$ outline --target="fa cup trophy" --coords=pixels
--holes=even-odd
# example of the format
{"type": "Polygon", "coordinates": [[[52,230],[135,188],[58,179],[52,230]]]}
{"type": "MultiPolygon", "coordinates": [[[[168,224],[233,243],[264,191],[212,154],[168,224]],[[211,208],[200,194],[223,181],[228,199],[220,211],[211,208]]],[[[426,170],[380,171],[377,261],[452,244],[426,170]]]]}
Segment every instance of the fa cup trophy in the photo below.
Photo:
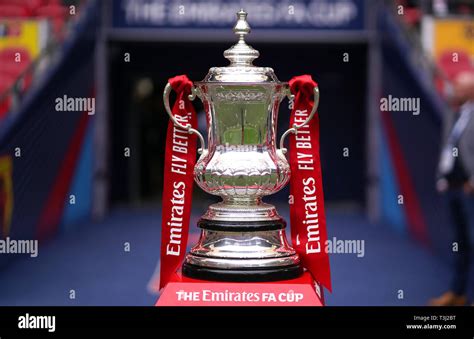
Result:
{"type": "Polygon", "coordinates": [[[238,42],[223,53],[230,63],[227,67],[212,67],[203,81],[195,82],[191,89],[190,100],[199,97],[203,102],[207,117],[207,148],[204,137],[196,129],[176,118],[170,109],[169,96],[172,89],[171,84],[167,84],[163,95],[165,108],[176,128],[195,134],[201,142],[200,155],[194,168],[194,180],[204,191],[222,198],[221,202],[211,205],[198,222],[201,232],[199,241],[185,257],[182,272],[184,276],[197,279],[223,281],[271,281],[292,279],[302,275],[303,269],[299,256],[289,244],[285,232],[286,223],[273,205],[263,202],[262,198],[281,190],[290,180],[290,167],[285,155],[284,140],[291,133],[295,133],[312,119],[317,109],[319,98],[318,86],[313,89],[314,105],[304,120],[294,124],[282,136],[278,145],[276,141],[277,119],[279,104],[285,97],[292,98],[288,83],[279,81],[272,68],[254,66],[253,62],[260,53],[245,42],[245,36],[250,33],[250,27],[246,19],[247,13],[242,10],[237,13],[238,20],[233,30],[238,37],[238,42]]]}

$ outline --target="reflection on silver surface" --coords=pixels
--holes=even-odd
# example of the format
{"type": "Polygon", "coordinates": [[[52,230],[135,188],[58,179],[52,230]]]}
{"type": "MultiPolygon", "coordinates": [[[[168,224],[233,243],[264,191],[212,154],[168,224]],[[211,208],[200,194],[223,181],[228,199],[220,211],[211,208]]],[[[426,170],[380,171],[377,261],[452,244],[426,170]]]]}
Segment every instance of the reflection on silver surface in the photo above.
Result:
{"type": "Polygon", "coordinates": [[[221,232],[217,231],[203,230],[199,242],[186,257],[186,262],[190,264],[211,268],[222,269],[228,269],[235,268],[244,269],[274,267],[281,267],[299,264],[299,258],[288,244],[283,230],[248,232],[221,232]]]}
{"type": "Polygon", "coordinates": [[[249,220],[249,216],[251,216],[251,220],[256,221],[266,221],[271,220],[277,221],[281,219],[273,205],[264,203],[252,204],[234,204],[227,200],[228,201],[214,204],[209,207],[203,218],[208,220],[229,221],[240,221],[244,222],[249,220]]]}
{"type": "Polygon", "coordinates": [[[212,194],[221,196],[226,203],[249,204],[258,204],[262,196],[272,194],[279,190],[288,182],[290,175],[289,165],[285,158],[277,156],[275,144],[276,125],[279,103],[281,99],[281,85],[272,83],[263,85],[217,85],[211,84],[201,85],[202,98],[205,104],[209,122],[208,143],[208,153],[200,158],[195,168],[195,179],[199,186],[205,191],[212,194]],[[228,96],[229,100],[213,99],[217,93],[228,96]],[[248,96],[249,99],[236,101],[237,92],[242,96],[248,96]]]}
{"type": "Polygon", "coordinates": [[[251,232],[225,232],[219,231],[203,230],[199,242],[192,250],[193,255],[212,257],[225,258],[233,258],[252,259],[267,258],[286,257],[295,254],[289,247],[284,236],[284,230],[261,231],[251,232]]]}

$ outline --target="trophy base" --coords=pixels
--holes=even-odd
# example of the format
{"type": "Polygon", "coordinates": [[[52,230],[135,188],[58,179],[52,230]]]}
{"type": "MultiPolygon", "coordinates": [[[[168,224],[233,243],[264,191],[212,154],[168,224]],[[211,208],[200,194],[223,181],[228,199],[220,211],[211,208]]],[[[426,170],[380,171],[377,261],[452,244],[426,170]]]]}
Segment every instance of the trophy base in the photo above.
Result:
{"type": "Polygon", "coordinates": [[[186,256],[182,273],[187,277],[202,280],[237,282],[257,282],[287,280],[299,277],[303,272],[300,260],[294,249],[287,243],[285,230],[286,222],[280,217],[273,220],[251,221],[234,221],[212,220],[201,218],[197,225],[202,229],[199,241],[186,256]]]}
{"type": "Polygon", "coordinates": [[[297,278],[303,274],[303,269],[300,264],[284,267],[271,267],[259,269],[215,269],[206,267],[202,267],[186,263],[184,263],[182,270],[183,275],[190,278],[202,280],[230,282],[266,282],[286,280],[297,278]]]}

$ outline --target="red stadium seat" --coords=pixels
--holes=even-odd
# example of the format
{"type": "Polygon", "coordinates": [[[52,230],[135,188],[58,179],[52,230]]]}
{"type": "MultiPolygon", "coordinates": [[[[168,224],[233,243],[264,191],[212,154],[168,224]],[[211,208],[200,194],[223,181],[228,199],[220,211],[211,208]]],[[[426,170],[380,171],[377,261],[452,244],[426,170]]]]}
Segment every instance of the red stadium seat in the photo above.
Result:
{"type": "Polygon", "coordinates": [[[469,53],[462,51],[447,50],[441,54],[437,61],[438,65],[444,72],[450,80],[453,80],[456,75],[463,71],[473,70],[473,66],[471,65],[469,53]],[[452,60],[456,54],[458,60],[452,60]]]}
{"type": "Polygon", "coordinates": [[[0,73],[0,94],[2,94],[12,86],[15,80],[15,78],[5,73],[1,72],[0,73]]]}
{"type": "MultiPolygon", "coordinates": [[[[31,58],[27,50],[19,48],[10,48],[0,51],[0,74],[5,77],[8,77],[14,80],[24,73],[24,72],[31,63],[31,58]],[[21,62],[16,62],[17,53],[20,53],[21,58],[21,62]]],[[[32,78],[32,74],[27,74],[24,79],[23,90],[29,87],[31,83],[32,78]]]]}
{"type": "Polygon", "coordinates": [[[6,97],[1,103],[0,101],[0,120],[4,118],[10,109],[11,102],[11,98],[10,97],[6,97]]]}
{"type": "Polygon", "coordinates": [[[22,6],[5,4],[0,4],[0,17],[29,17],[30,15],[28,9],[22,6]]]}
{"type": "Polygon", "coordinates": [[[403,15],[403,18],[406,24],[410,26],[414,26],[420,23],[422,15],[422,12],[417,8],[406,8],[405,11],[405,15],[403,15]]]}
{"type": "Polygon", "coordinates": [[[27,11],[29,16],[33,15],[37,8],[43,5],[45,5],[45,1],[43,0],[0,0],[0,5],[6,5],[19,6],[25,8],[27,11]]]}
{"type": "Polygon", "coordinates": [[[7,68],[15,67],[18,69],[26,69],[31,62],[31,58],[29,52],[23,48],[19,48],[11,47],[1,50],[0,51],[0,70],[9,69],[7,68]],[[20,61],[16,60],[18,55],[20,57],[20,61]]]}
{"type": "Polygon", "coordinates": [[[67,8],[59,5],[48,5],[37,8],[34,14],[38,17],[47,18],[51,20],[53,27],[53,31],[58,35],[60,34],[66,20],[67,12],[67,8]]]}
{"type": "Polygon", "coordinates": [[[65,20],[67,13],[67,8],[63,6],[59,5],[46,5],[44,6],[38,7],[35,13],[35,15],[41,17],[56,18],[65,20]]]}

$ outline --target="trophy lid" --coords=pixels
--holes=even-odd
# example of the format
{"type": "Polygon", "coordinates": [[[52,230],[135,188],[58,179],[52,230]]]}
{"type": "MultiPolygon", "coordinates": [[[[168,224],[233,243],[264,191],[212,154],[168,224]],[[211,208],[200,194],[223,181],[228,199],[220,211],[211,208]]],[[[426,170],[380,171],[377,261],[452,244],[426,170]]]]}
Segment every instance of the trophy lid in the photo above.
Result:
{"type": "Polygon", "coordinates": [[[239,38],[238,42],[224,52],[224,57],[230,61],[230,65],[223,67],[212,67],[202,83],[214,83],[219,82],[230,83],[234,82],[241,83],[280,83],[275,74],[272,68],[266,67],[258,67],[253,65],[253,61],[259,57],[259,52],[245,42],[245,36],[250,33],[251,29],[247,21],[247,13],[242,8],[237,14],[237,21],[233,29],[234,32],[239,38]]]}

